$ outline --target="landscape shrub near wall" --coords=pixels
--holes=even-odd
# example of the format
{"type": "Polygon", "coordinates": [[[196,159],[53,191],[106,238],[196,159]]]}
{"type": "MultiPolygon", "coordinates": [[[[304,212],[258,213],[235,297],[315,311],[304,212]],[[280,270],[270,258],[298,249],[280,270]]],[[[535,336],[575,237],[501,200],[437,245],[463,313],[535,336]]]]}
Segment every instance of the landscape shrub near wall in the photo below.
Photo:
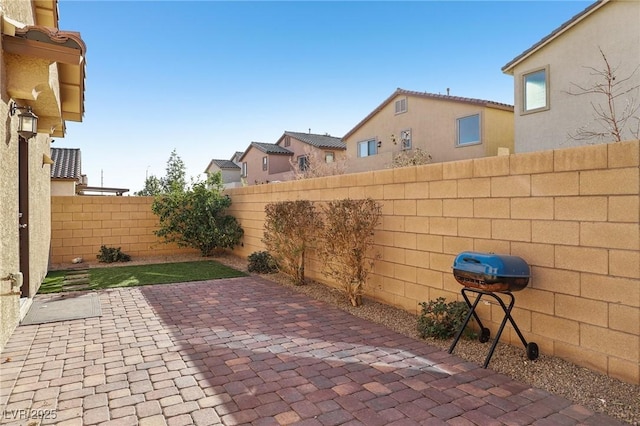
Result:
{"type": "MultiPolygon", "coordinates": [[[[512,315],[528,341],[536,341],[541,351],[636,384],[640,383],[640,149],[638,141],[633,141],[425,165],[231,189],[227,191],[233,201],[230,211],[239,221],[245,231],[242,246],[233,251],[243,257],[265,248],[263,240],[266,204],[303,198],[315,202],[371,198],[382,205],[381,223],[370,247],[380,254],[364,288],[365,296],[419,314],[420,303],[442,297],[448,300],[461,300],[460,285],[454,278],[451,267],[457,254],[467,250],[515,255],[524,258],[532,269],[529,286],[518,293],[512,315]]],[[[305,276],[335,287],[339,284],[323,276],[323,265],[315,250],[309,250],[305,262],[305,276]]],[[[499,306],[481,304],[477,311],[494,335],[504,315],[499,306]]],[[[508,325],[500,341],[521,344],[514,330],[508,325]]]]}

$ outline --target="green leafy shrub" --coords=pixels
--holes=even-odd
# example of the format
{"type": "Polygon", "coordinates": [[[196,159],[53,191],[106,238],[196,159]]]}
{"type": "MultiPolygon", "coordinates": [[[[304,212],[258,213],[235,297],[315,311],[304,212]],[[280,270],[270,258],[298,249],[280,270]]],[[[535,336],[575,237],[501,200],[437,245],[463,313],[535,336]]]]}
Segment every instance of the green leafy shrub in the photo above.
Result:
{"type": "Polygon", "coordinates": [[[267,204],[265,208],[266,219],[265,220],[263,242],[275,260],[278,267],[282,272],[292,277],[296,285],[301,285],[305,283],[304,264],[305,259],[304,255],[310,241],[313,241],[317,229],[321,224],[312,202],[307,200],[297,200],[295,201],[285,201],[267,204]]]}
{"type": "Polygon", "coordinates": [[[447,339],[453,337],[462,325],[469,311],[468,305],[462,301],[452,301],[447,304],[445,298],[440,297],[433,301],[419,303],[422,307],[422,311],[418,319],[417,330],[422,338],[431,337],[438,339],[447,339]]]}
{"type": "Polygon", "coordinates": [[[268,251],[260,251],[250,254],[248,257],[249,264],[248,265],[248,272],[256,272],[262,274],[266,274],[276,272],[278,268],[275,261],[268,251]]]}
{"type": "Polygon", "coordinates": [[[115,248],[102,245],[99,253],[97,256],[97,261],[104,263],[123,262],[127,262],[131,260],[130,255],[126,254],[121,251],[121,247],[115,248]]]}
{"type": "Polygon", "coordinates": [[[319,256],[323,264],[323,274],[341,285],[352,305],[361,306],[363,289],[368,275],[378,255],[372,252],[374,230],[380,221],[381,213],[381,205],[372,199],[368,198],[359,200],[346,199],[331,201],[323,209],[323,224],[320,230],[320,243],[317,250],[319,256]]]}
{"type": "Polygon", "coordinates": [[[212,175],[205,181],[200,181],[193,184],[191,189],[183,191],[178,188],[168,193],[158,195],[154,199],[152,206],[152,212],[159,217],[159,229],[154,233],[158,236],[164,238],[165,242],[174,242],[179,246],[197,248],[203,256],[211,256],[216,249],[232,248],[239,244],[244,232],[234,216],[225,214],[226,209],[231,205],[231,198],[222,194],[223,186],[220,172],[212,175]]]}

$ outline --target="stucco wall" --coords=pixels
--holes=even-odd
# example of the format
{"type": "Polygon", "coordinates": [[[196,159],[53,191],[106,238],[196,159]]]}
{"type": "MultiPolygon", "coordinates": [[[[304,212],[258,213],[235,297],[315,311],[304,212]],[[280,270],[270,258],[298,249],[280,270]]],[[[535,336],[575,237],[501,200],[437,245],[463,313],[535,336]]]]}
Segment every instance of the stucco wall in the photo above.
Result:
{"type": "MultiPolygon", "coordinates": [[[[576,83],[586,88],[592,87],[597,83],[605,83],[602,78],[595,75],[595,70],[603,70],[605,65],[598,48],[602,49],[612,67],[618,68],[615,73],[618,80],[629,77],[640,64],[640,27],[637,20],[640,15],[640,1],[611,1],[543,48],[516,66],[513,71],[514,81],[516,152],[527,152],[597,143],[599,140],[581,141],[573,140],[567,136],[575,133],[578,128],[587,125],[592,129],[599,129],[591,103],[607,107],[607,97],[601,94],[593,95],[573,96],[568,92],[577,92],[576,83]],[[522,114],[523,97],[522,74],[545,66],[549,66],[550,109],[536,113],[522,114]]],[[[640,90],[636,90],[617,99],[619,119],[627,100],[635,99],[636,105],[640,99],[640,90]]],[[[640,86],[640,72],[636,71],[629,81],[618,87],[627,89],[640,86]]],[[[630,139],[634,137],[627,128],[622,139],[630,139]]]]}
{"type": "Polygon", "coordinates": [[[51,196],[72,196],[76,195],[76,185],[75,181],[66,179],[67,180],[55,180],[51,181],[51,196]]]}
{"type": "MultiPolygon", "coordinates": [[[[228,191],[232,198],[231,213],[238,218],[245,231],[244,245],[235,251],[243,257],[264,248],[262,241],[265,203],[301,199],[320,201],[344,198],[372,197],[383,204],[382,223],[375,235],[375,249],[381,254],[365,291],[373,298],[415,313],[419,312],[418,303],[443,296],[450,300],[460,298],[460,286],[453,277],[451,267],[455,257],[460,251],[470,250],[522,256],[532,268],[532,277],[528,287],[517,294],[513,317],[527,339],[538,344],[542,353],[553,355],[633,383],[640,383],[640,204],[640,144],[636,141],[516,155],[493,157],[232,189],[228,191]]],[[[503,317],[502,309],[494,303],[479,308],[482,319],[488,321],[494,336],[503,317]]],[[[325,282],[319,263],[310,252],[306,268],[307,277],[325,282]]],[[[501,339],[522,346],[513,329],[508,325],[501,339]]]]}
{"type": "Polygon", "coordinates": [[[498,146],[509,148],[513,153],[513,112],[488,108],[474,104],[414,96],[399,95],[381,109],[381,110],[346,139],[349,170],[356,172],[389,168],[394,156],[402,151],[399,139],[401,130],[412,129],[412,147],[422,149],[431,155],[434,162],[452,161],[496,155],[498,146]],[[480,113],[482,143],[468,146],[456,146],[456,119],[480,113]],[[358,158],[358,142],[375,139],[381,143],[376,155],[363,158],[358,158]],[[395,100],[407,97],[407,112],[395,115],[395,100]],[[395,145],[391,135],[395,135],[397,139],[395,145]]]}
{"type": "Polygon", "coordinates": [[[96,258],[102,244],[110,247],[121,248],[122,252],[131,255],[133,259],[141,257],[154,257],[184,253],[199,253],[195,249],[179,248],[174,244],[166,244],[153,234],[158,225],[157,217],[151,212],[152,197],[114,197],[92,196],[51,197],[51,221],[52,231],[50,260],[52,268],[69,263],[75,258],[82,257],[85,262],[98,263],[96,258]]]}

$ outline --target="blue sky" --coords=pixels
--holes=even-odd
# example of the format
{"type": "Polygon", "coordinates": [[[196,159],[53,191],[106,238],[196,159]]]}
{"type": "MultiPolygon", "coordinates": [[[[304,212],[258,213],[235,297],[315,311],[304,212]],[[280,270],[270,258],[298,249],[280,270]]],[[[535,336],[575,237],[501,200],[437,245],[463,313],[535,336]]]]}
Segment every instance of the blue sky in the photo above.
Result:
{"type": "Polygon", "coordinates": [[[212,158],[230,159],[235,151],[244,151],[251,141],[275,143],[284,131],[302,131],[343,136],[398,88],[444,94],[449,87],[451,94],[513,104],[513,78],[500,71],[505,64],[589,5],[592,1],[497,1],[323,2],[124,1],[89,1],[59,0],[60,30],[79,31],[87,46],[86,63],[85,116],[82,123],[67,122],[67,135],[51,146],[82,149],[82,168],[92,186],[129,188],[131,195],[143,187],[146,174],[162,176],[173,148],[187,165],[187,177],[199,177],[212,158]]]}

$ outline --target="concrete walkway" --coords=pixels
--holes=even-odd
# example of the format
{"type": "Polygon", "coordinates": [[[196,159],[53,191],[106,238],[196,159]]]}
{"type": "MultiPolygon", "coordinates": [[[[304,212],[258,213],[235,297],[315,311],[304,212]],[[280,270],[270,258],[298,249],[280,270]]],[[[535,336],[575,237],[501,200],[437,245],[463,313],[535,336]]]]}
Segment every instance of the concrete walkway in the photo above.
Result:
{"type": "Polygon", "coordinates": [[[502,424],[571,425],[575,424],[616,425],[620,422],[519,382],[359,318],[258,277],[252,277],[101,291],[102,317],[18,327],[1,355],[0,394],[1,424],[23,425],[44,424],[73,425],[290,425],[497,425],[502,424]]]}

